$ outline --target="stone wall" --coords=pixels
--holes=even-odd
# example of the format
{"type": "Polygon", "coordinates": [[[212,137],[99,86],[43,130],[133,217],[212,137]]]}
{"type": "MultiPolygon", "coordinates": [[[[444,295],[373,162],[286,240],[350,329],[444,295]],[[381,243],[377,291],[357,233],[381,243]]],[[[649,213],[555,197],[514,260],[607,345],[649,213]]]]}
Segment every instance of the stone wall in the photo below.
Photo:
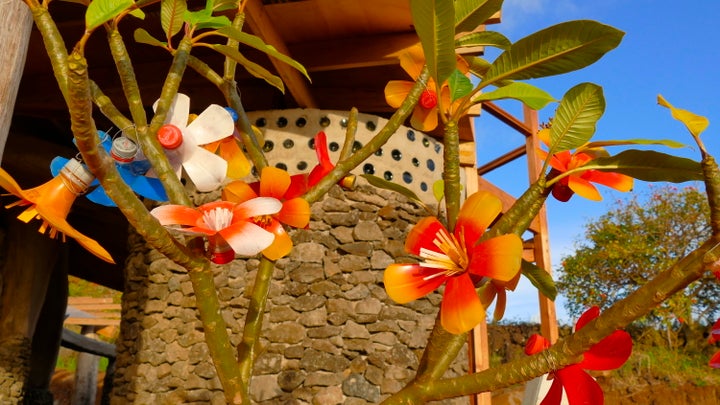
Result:
{"type": "MultiPolygon", "coordinates": [[[[292,232],[295,248],[290,257],[279,260],[273,275],[260,350],[251,386],[252,401],[263,404],[358,404],[377,403],[401,388],[414,374],[429,332],[434,323],[441,296],[436,293],[406,305],[397,305],[387,297],[382,284],[383,268],[397,260],[406,260],[403,244],[408,230],[425,212],[396,194],[362,184],[356,191],[346,191],[335,186],[323,201],[313,204],[310,228],[292,232]]],[[[123,314],[112,398],[112,404],[225,403],[205,344],[189,279],[183,270],[156,252],[146,250],[136,237],[134,252],[127,262],[126,289],[123,298],[123,314]]],[[[253,281],[259,261],[251,258],[215,267],[215,282],[234,344],[238,343],[253,281]]],[[[448,372],[452,376],[467,372],[467,353],[465,349],[448,372]]],[[[467,398],[443,401],[448,404],[468,404],[467,398]]]]}

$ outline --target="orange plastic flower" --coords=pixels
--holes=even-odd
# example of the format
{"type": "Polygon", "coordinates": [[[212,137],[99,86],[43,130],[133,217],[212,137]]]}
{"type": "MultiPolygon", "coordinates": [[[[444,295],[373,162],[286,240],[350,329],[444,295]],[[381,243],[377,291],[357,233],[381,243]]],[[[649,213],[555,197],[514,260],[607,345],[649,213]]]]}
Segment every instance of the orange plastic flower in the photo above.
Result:
{"type": "MultiPolygon", "coordinates": [[[[595,370],[611,370],[619,368],[626,362],[632,351],[632,340],[628,332],[617,330],[593,346],[584,354],[581,362],[563,368],[552,373],[553,381],[549,390],[541,405],[561,404],[563,389],[570,405],[580,404],[599,405],[604,404],[604,396],[601,388],[598,384],[584,369],[595,370]]],[[[538,353],[550,347],[550,343],[542,336],[535,334],[528,340],[525,350],[526,354],[530,355],[538,353]]],[[[587,310],[579,319],[576,324],[576,330],[580,329],[593,319],[599,316],[600,310],[596,305],[587,310]]]]}
{"type": "MultiPolygon", "coordinates": [[[[590,169],[564,177],[553,186],[552,194],[557,199],[564,202],[569,200],[574,193],[594,201],[601,201],[602,197],[597,189],[592,183],[601,184],[623,192],[631,191],[633,184],[633,178],[619,173],[607,172],[590,169]]],[[[607,156],[607,152],[601,148],[594,148],[581,151],[571,152],[567,150],[553,154],[549,161],[555,175],[579,168],[596,158],[602,156],[607,156]]],[[[537,134],[545,145],[550,145],[550,129],[543,129],[537,134]]],[[[539,153],[542,159],[548,155],[545,151],[540,150],[539,153]]]]}
{"type": "Polygon", "coordinates": [[[51,239],[60,236],[64,242],[66,236],[73,238],[84,248],[102,260],[114,264],[112,257],[98,242],[74,229],[66,220],[68,214],[77,196],[85,192],[89,184],[94,180],[94,176],[77,160],[71,159],[60,171],[58,175],[48,182],[32,189],[23,190],[7,172],[0,168],[0,186],[20,200],[6,206],[7,209],[16,206],[29,206],[17,218],[26,223],[35,218],[41,219],[42,223],[39,229],[40,234],[47,231],[51,239]]]}
{"type": "Polygon", "coordinates": [[[272,244],[275,235],[256,224],[264,221],[270,216],[278,213],[282,207],[281,202],[274,198],[266,197],[259,197],[251,199],[240,204],[228,201],[220,201],[204,204],[196,209],[181,205],[165,205],[155,208],[151,212],[163,226],[170,227],[178,232],[207,237],[209,242],[208,255],[213,262],[223,264],[232,260],[235,255],[248,256],[254,256],[262,251],[272,244]],[[176,229],[177,224],[182,227],[176,229]]]}
{"type": "Polygon", "coordinates": [[[455,334],[465,333],[479,323],[485,316],[485,307],[475,291],[475,284],[485,277],[501,281],[508,281],[514,278],[520,269],[522,250],[522,241],[516,234],[502,235],[482,242],[476,243],[501,210],[501,200],[487,192],[478,192],[469,197],[461,208],[454,233],[449,233],[436,217],[427,217],[418,222],[408,236],[405,245],[407,251],[424,259],[420,264],[393,264],[387,267],[384,274],[385,288],[390,298],[399,303],[406,303],[424,296],[445,284],[441,312],[441,323],[446,330],[455,334]]]}
{"type": "MultiPolygon", "coordinates": [[[[448,112],[451,107],[451,99],[449,86],[443,84],[439,93],[434,79],[429,79],[426,90],[421,95],[419,102],[415,107],[411,119],[411,125],[421,131],[432,131],[438,126],[438,97],[442,97],[442,105],[445,109],[444,113],[448,112]]],[[[384,90],[386,101],[392,108],[399,108],[419,77],[425,62],[421,44],[416,44],[399,55],[401,67],[409,74],[413,81],[395,80],[389,81],[384,90]]],[[[462,73],[467,73],[469,69],[464,59],[458,57],[457,67],[462,73]]]]}
{"type": "Polygon", "coordinates": [[[282,202],[282,207],[277,213],[265,217],[256,223],[274,235],[273,243],[263,250],[263,255],[272,260],[276,260],[287,255],[292,250],[292,241],[282,224],[302,229],[308,225],[310,216],[310,207],[307,201],[299,197],[287,199],[286,195],[291,185],[291,177],[286,171],[273,167],[265,167],[262,171],[259,183],[248,184],[242,181],[234,181],[225,186],[222,193],[224,200],[240,203],[251,200],[259,196],[266,197],[271,197],[282,202]]]}

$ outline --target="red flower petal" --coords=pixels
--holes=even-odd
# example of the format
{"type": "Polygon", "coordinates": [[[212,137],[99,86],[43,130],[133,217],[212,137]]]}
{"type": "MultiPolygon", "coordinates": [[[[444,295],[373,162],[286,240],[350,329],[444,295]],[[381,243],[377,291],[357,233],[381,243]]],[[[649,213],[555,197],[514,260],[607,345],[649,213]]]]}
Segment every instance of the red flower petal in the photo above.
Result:
{"type": "Polygon", "coordinates": [[[540,405],[560,405],[562,401],[563,393],[563,389],[562,382],[559,378],[555,377],[552,381],[551,386],[543,400],[540,405]]]}
{"type": "Polygon", "coordinates": [[[715,353],[709,362],[709,366],[713,368],[720,369],[720,351],[716,353],[715,353]]]}
{"type": "Polygon", "coordinates": [[[600,308],[597,306],[592,306],[583,313],[576,323],[575,328],[576,331],[580,329],[586,325],[590,321],[598,317],[600,313],[600,308]]]}
{"type": "Polygon", "coordinates": [[[545,338],[541,335],[537,334],[533,334],[528,340],[525,346],[524,350],[527,355],[531,355],[536,354],[550,347],[550,342],[545,338]]]}
{"type": "Polygon", "coordinates": [[[578,365],[584,369],[597,370],[611,370],[616,369],[623,365],[630,356],[632,349],[632,340],[630,336],[627,332],[621,330],[617,330],[593,346],[584,354],[584,358],[578,365]]]}
{"type": "Polygon", "coordinates": [[[439,252],[439,249],[435,246],[433,242],[438,232],[442,231],[447,232],[444,226],[440,223],[438,219],[434,217],[425,217],[416,224],[409,233],[406,239],[405,248],[408,252],[415,255],[419,255],[421,248],[424,248],[433,251],[439,252]]]}
{"type": "Polygon", "coordinates": [[[560,379],[570,404],[597,405],[604,405],[604,395],[602,390],[598,383],[588,374],[577,365],[571,365],[555,372],[555,378],[560,379]]]}
{"type": "Polygon", "coordinates": [[[485,311],[476,292],[468,273],[457,276],[448,278],[441,306],[441,325],[449,332],[455,334],[460,334],[468,331],[473,328],[485,318],[485,311]]]}
{"type": "Polygon", "coordinates": [[[426,295],[438,288],[448,278],[443,275],[437,276],[426,280],[423,278],[439,271],[435,269],[424,268],[417,264],[392,264],[385,269],[384,276],[384,283],[387,294],[394,301],[401,304],[409,302],[426,295]]]}

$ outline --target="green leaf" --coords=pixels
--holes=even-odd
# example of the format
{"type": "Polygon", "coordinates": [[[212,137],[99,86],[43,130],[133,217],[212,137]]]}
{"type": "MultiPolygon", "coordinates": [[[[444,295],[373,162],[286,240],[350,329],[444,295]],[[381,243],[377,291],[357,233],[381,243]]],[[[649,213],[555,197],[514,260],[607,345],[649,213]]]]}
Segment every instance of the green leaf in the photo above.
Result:
{"type": "Polygon", "coordinates": [[[529,84],[521,82],[514,82],[489,92],[479,94],[473,98],[473,102],[478,101],[484,101],[504,99],[515,99],[524,103],[529,107],[535,110],[543,109],[550,102],[556,101],[550,94],[539,88],[529,84]]]}
{"type": "Polygon", "coordinates": [[[624,174],[643,181],[654,182],[666,181],[676,183],[699,180],[703,180],[703,175],[701,164],[693,160],[649,150],[626,150],[614,156],[604,157],[593,159],[581,168],[586,170],[591,169],[624,174]]]}
{"type": "Polygon", "coordinates": [[[522,259],[521,270],[522,274],[545,296],[554,301],[557,295],[557,290],[551,275],[546,271],[535,264],[522,259]]]}
{"type": "Polygon", "coordinates": [[[232,25],[230,21],[226,16],[212,16],[212,10],[205,9],[192,12],[187,10],[183,14],[183,20],[196,29],[218,29],[232,25]]]}
{"type": "Polygon", "coordinates": [[[131,11],[130,10],[129,14],[141,20],[144,20],[145,18],[145,13],[139,8],[136,9],[131,11]]]}
{"type": "Polygon", "coordinates": [[[168,44],[155,38],[145,30],[141,28],[139,28],[134,31],[134,39],[136,42],[154,46],[162,47],[165,48],[168,44]]]}
{"type": "Polygon", "coordinates": [[[437,180],[433,184],[432,188],[433,194],[438,203],[442,201],[444,197],[444,181],[441,179],[437,180]]]}
{"type": "Polygon", "coordinates": [[[379,188],[393,191],[398,193],[406,197],[410,200],[416,202],[420,206],[424,208],[429,211],[428,207],[424,203],[413,191],[401,185],[387,181],[380,177],[368,174],[363,174],[360,176],[367,180],[369,184],[379,188]]]}
{"type": "Polygon", "coordinates": [[[496,59],[483,79],[487,82],[494,82],[500,80],[520,80],[543,77],[561,74],[577,70],[587,66],[600,59],[604,54],[618,46],[624,33],[612,27],[588,20],[580,20],[562,23],[537,32],[516,42],[496,59]]]}
{"type": "Polygon", "coordinates": [[[465,35],[456,39],[455,44],[456,48],[484,46],[491,46],[505,50],[511,46],[511,42],[503,35],[497,32],[491,31],[483,31],[481,32],[476,32],[465,35]]]}
{"type": "MultiPolygon", "coordinates": [[[[680,148],[687,147],[687,145],[673,140],[666,139],[662,140],[642,139],[629,139],[627,140],[618,140],[596,141],[591,142],[583,146],[583,149],[611,146],[636,145],[660,145],[672,148],[680,148]]],[[[580,152],[580,149],[576,150],[580,152]]]]}
{"type": "Polygon", "coordinates": [[[554,117],[550,131],[550,154],[579,147],[588,142],[595,132],[597,122],[603,114],[605,109],[605,102],[601,86],[590,83],[581,83],[570,89],[563,97],[554,117]]]}
{"type": "Polygon", "coordinates": [[[427,65],[431,75],[439,86],[447,80],[456,67],[454,44],[454,11],[453,0],[410,0],[411,13],[414,25],[422,46],[427,65]]]}
{"type": "Polygon", "coordinates": [[[93,30],[108,21],[112,19],[135,4],[133,0],[94,0],[88,5],[85,16],[86,30],[93,30]]]}
{"type": "Polygon", "coordinates": [[[675,108],[660,95],[658,95],[658,104],[669,109],[673,118],[683,123],[694,137],[698,137],[709,125],[709,121],[706,117],[698,115],[686,110],[675,108]]]}
{"type": "Polygon", "coordinates": [[[455,32],[467,32],[475,30],[479,26],[484,23],[501,9],[503,0],[454,0],[455,16],[455,32]]]}
{"type": "MultiPolygon", "coordinates": [[[[468,63],[470,71],[473,75],[481,79],[482,79],[489,69],[490,69],[491,65],[488,61],[479,57],[471,56],[464,56],[465,61],[468,63]]],[[[502,81],[497,81],[492,84],[499,87],[505,86],[514,82],[510,80],[504,80],[502,81]]]]}
{"type": "Polygon", "coordinates": [[[224,55],[229,57],[237,62],[241,65],[253,76],[264,80],[269,84],[275,87],[284,93],[284,85],[281,78],[273,74],[260,65],[249,60],[243,56],[240,52],[233,48],[225,45],[215,44],[213,48],[224,55]]]}
{"type": "Polygon", "coordinates": [[[298,62],[288,56],[281,53],[272,46],[267,44],[259,37],[241,31],[230,26],[228,27],[224,27],[218,30],[219,34],[224,35],[246,45],[263,52],[270,56],[291,66],[300,72],[309,80],[311,80],[305,68],[298,62]]]}
{"type": "Polygon", "coordinates": [[[163,31],[165,32],[168,39],[178,33],[184,24],[183,18],[184,14],[187,10],[187,5],[186,0],[162,0],[161,5],[161,23],[163,31]]]}
{"type": "Polygon", "coordinates": [[[236,9],[238,8],[238,0],[216,0],[216,1],[212,8],[213,12],[217,12],[236,9]]]}
{"type": "Polygon", "coordinates": [[[469,78],[456,69],[449,78],[448,81],[451,97],[452,102],[465,96],[469,94],[473,89],[472,83],[469,78]]]}

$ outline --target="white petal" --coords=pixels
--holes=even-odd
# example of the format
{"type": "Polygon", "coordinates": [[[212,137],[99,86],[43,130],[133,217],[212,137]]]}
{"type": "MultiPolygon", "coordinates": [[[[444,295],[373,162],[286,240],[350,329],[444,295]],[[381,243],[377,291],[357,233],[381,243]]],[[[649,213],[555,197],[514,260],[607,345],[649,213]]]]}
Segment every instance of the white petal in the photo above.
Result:
{"type": "Polygon", "coordinates": [[[223,235],[225,239],[235,252],[237,255],[246,256],[253,256],[259,253],[266,248],[271,245],[274,239],[274,235],[260,227],[247,221],[243,226],[241,231],[231,236],[223,235]]]}
{"type": "Polygon", "coordinates": [[[195,185],[198,191],[203,192],[208,192],[213,190],[220,186],[226,177],[227,171],[227,162],[219,156],[204,149],[196,147],[191,156],[185,156],[186,160],[183,162],[182,166],[189,177],[195,185]]]}
{"type": "Polygon", "coordinates": [[[241,210],[246,218],[264,215],[271,215],[279,212],[282,207],[282,203],[277,199],[270,197],[257,197],[238,205],[235,209],[235,211],[241,210]]]}
{"type": "Polygon", "coordinates": [[[232,117],[226,109],[216,104],[211,104],[196,118],[187,127],[184,132],[184,135],[194,138],[194,141],[199,145],[207,144],[227,137],[232,135],[235,129],[232,117]]]}
{"type": "MultiPolygon", "coordinates": [[[[190,100],[188,96],[179,92],[172,102],[164,123],[167,124],[172,124],[182,129],[186,128],[189,115],[189,108],[190,100]]],[[[158,100],[153,105],[153,111],[156,111],[158,100]]]]}

